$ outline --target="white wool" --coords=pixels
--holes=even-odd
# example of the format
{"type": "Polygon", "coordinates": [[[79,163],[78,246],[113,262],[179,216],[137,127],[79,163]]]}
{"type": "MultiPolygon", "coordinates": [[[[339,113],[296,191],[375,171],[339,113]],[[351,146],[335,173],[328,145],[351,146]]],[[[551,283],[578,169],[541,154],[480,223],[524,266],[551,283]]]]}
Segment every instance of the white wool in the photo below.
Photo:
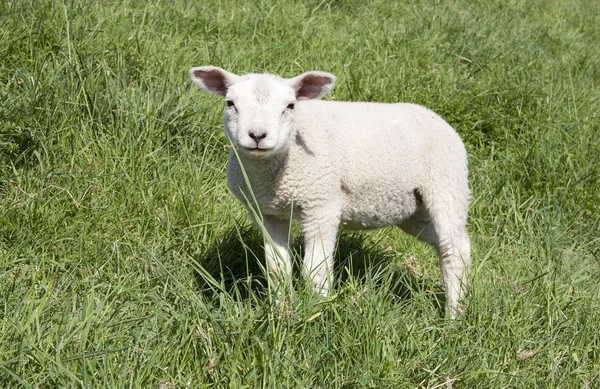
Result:
{"type": "Polygon", "coordinates": [[[238,148],[230,153],[227,175],[230,189],[244,204],[256,201],[266,230],[271,239],[266,240],[267,259],[273,278],[289,277],[291,269],[288,234],[291,215],[302,223],[305,239],[304,272],[311,280],[316,291],[327,295],[332,283],[333,256],[339,228],[358,229],[396,226],[436,247],[439,253],[443,280],[448,294],[447,303],[449,315],[454,318],[460,310],[459,302],[464,296],[470,259],[470,244],[466,227],[469,199],[467,156],[462,142],[453,128],[432,111],[418,105],[325,101],[317,100],[333,88],[335,76],[322,72],[308,72],[289,80],[271,75],[253,74],[240,77],[214,67],[200,67],[191,69],[192,79],[204,90],[223,95],[229,102],[226,108],[226,131],[229,138],[238,148]],[[251,188],[247,187],[240,163],[245,171],[251,188]]]}

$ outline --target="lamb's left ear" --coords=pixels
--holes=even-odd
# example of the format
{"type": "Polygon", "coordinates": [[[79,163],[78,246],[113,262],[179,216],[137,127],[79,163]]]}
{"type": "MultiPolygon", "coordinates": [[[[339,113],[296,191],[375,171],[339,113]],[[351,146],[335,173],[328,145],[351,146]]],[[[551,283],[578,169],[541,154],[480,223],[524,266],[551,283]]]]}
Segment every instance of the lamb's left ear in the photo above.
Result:
{"type": "Polygon", "coordinates": [[[334,86],[337,78],[332,74],[320,71],[309,71],[287,80],[288,84],[296,91],[296,97],[298,100],[313,99],[318,99],[326,95],[334,86]]]}
{"type": "Polygon", "coordinates": [[[226,71],[218,67],[210,66],[205,66],[201,67],[195,67],[190,69],[190,76],[193,82],[200,88],[210,93],[226,96],[228,90],[230,86],[239,81],[240,77],[232,73],[226,71]]]}

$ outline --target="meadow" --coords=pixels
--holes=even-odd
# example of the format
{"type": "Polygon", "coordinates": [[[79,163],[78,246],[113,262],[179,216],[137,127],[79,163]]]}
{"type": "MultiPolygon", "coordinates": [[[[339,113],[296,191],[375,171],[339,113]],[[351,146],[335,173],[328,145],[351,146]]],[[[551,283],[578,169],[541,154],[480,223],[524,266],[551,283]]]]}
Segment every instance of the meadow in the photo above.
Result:
{"type": "Polygon", "coordinates": [[[384,0],[194,1],[2,0],[0,10],[0,388],[600,388],[600,5],[594,0],[421,0],[397,3],[384,0]],[[468,150],[473,198],[469,222],[474,262],[466,311],[456,322],[445,319],[436,252],[396,229],[341,234],[337,258],[335,294],[325,301],[311,294],[298,277],[294,294],[276,305],[261,270],[262,239],[225,185],[226,141],[222,127],[223,100],[197,91],[188,78],[189,67],[211,64],[236,73],[270,72],[289,77],[311,69],[336,73],[339,82],[327,99],[417,103],[435,110],[459,132],[468,150]]]}

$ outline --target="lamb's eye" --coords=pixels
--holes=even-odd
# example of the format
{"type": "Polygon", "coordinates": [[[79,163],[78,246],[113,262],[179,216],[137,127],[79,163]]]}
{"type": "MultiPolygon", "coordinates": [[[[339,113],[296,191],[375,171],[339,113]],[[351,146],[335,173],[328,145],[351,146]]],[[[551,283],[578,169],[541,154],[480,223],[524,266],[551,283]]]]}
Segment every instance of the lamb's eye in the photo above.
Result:
{"type": "Polygon", "coordinates": [[[227,100],[226,102],[226,106],[229,107],[234,107],[235,105],[233,101],[231,100],[227,100]]]}
{"type": "Polygon", "coordinates": [[[293,110],[295,108],[295,104],[294,103],[290,103],[289,105],[288,103],[287,109],[293,110]]]}

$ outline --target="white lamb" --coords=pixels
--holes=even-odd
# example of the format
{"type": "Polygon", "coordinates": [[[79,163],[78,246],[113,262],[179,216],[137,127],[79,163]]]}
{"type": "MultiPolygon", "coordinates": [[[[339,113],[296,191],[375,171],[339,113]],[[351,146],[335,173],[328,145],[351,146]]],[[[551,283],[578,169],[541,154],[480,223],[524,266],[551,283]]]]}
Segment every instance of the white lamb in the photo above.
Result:
{"type": "Polygon", "coordinates": [[[226,97],[225,132],[236,149],[230,152],[227,174],[229,188],[250,210],[255,204],[259,210],[250,212],[252,216],[262,218],[263,230],[271,236],[265,240],[267,263],[271,278],[279,280],[289,276],[292,269],[289,236],[291,217],[301,221],[305,238],[304,275],[311,279],[315,291],[327,295],[333,282],[333,260],[339,228],[360,229],[396,226],[424,241],[435,246],[439,254],[442,277],[447,294],[447,311],[452,319],[460,312],[459,302],[464,296],[470,263],[470,241],[466,227],[469,199],[467,156],[463,143],[452,127],[432,111],[418,105],[324,101],[317,100],[333,89],[336,78],[332,74],[316,71],[307,72],[290,79],[268,74],[236,75],[217,67],[194,67],[189,72],[196,85],[205,91],[226,97]]]}

